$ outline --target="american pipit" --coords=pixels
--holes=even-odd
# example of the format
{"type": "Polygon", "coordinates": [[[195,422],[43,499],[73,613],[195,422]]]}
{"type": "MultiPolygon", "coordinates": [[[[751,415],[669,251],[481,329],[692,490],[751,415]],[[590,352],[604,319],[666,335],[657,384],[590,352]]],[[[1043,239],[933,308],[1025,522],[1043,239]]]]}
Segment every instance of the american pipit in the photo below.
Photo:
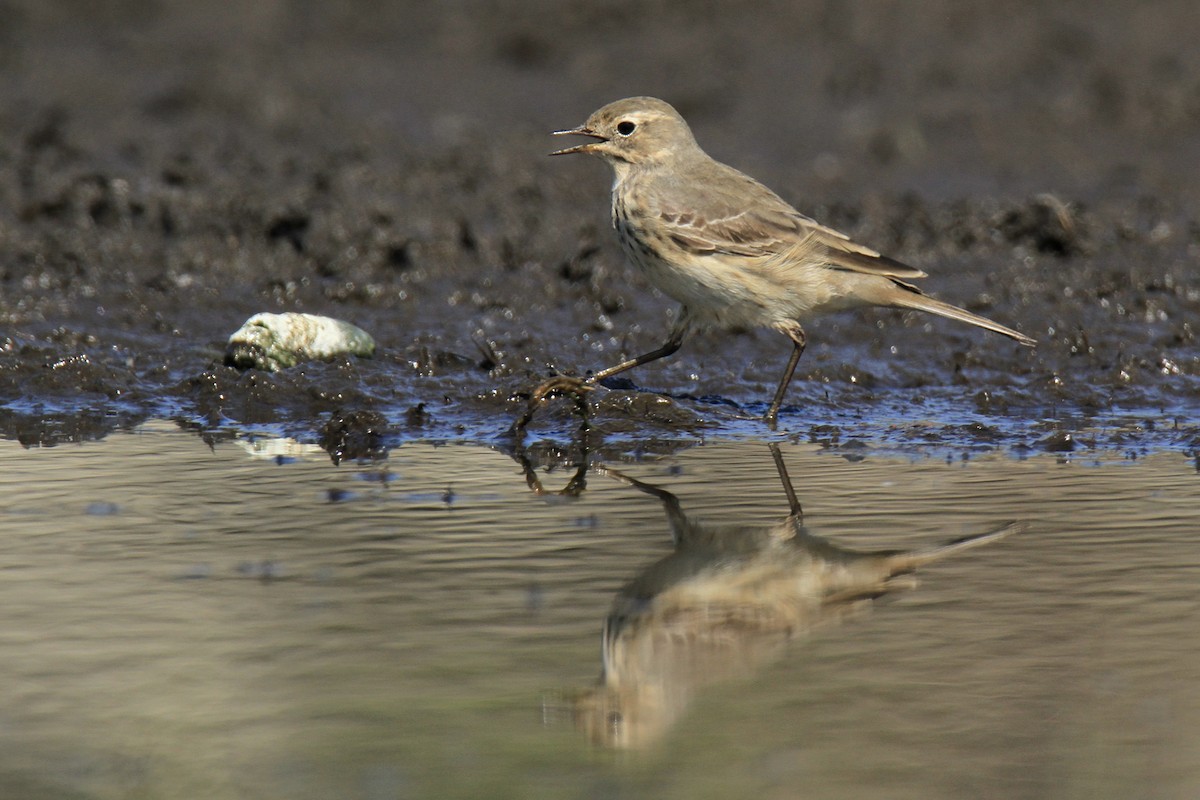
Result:
{"type": "Polygon", "coordinates": [[[886,257],[803,215],[762,184],[735,169],[712,159],[700,148],[683,118],[667,103],[649,96],[618,100],[594,112],[582,126],[554,134],[587,136],[595,140],[557,151],[551,155],[583,153],[599,156],[613,167],[612,222],[625,253],[656,287],[681,304],[681,311],[665,345],[594,374],[585,380],[559,378],[544,383],[535,393],[531,406],[550,394],[582,387],[676,352],[693,325],[727,328],[768,327],[779,331],[792,340],[794,348],[764,419],[773,425],[807,341],[800,321],[825,313],[876,305],[921,310],[997,332],[1028,346],[1036,343],[1031,337],[924,294],[906,280],[925,277],[925,272],[886,257]]]}

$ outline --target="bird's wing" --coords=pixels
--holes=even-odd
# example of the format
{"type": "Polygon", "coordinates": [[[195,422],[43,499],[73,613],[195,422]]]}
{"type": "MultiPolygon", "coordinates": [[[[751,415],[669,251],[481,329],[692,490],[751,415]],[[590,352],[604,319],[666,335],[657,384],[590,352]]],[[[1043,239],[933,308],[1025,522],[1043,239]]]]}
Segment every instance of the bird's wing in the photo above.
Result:
{"type": "Polygon", "coordinates": [[[724,254],[767,258],[793,252],[798,248],[816,248],[815,254],[831,268],[898,278],[920,278],[927,274],[852,241],[846,235],[823,225],[797,211],[765,186],[735,170],[713,162],[719,171],[691,187],[671,186],[672,190],[651,193],[644,204],[648,214],[655,215],[665,235],[680,247],[696,255],[724,254]]]}

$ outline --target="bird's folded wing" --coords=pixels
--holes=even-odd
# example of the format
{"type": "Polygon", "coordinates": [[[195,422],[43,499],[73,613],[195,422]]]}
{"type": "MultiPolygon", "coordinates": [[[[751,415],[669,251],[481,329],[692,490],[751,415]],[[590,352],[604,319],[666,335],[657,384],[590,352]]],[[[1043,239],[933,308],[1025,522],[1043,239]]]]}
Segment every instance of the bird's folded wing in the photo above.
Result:
{"type": "Polygon", "coordinates": [[[760,184],[754,183],[752,188],[744,183],[734,197],[714,190],[712,186],[687,194],[691,202],[688,209],[675,207],[664,198],[658,198],[649,211],[657,216],[663,234],[678,246],[695,255],[723,254],[752,257],[777,257],[811,248],[811,254],[832,268],[899,278],[919,278],[927,275],[922,271],[886,257],[871,249],[853,242],[844,234],[822,225],[800,213],[760,184]]]}

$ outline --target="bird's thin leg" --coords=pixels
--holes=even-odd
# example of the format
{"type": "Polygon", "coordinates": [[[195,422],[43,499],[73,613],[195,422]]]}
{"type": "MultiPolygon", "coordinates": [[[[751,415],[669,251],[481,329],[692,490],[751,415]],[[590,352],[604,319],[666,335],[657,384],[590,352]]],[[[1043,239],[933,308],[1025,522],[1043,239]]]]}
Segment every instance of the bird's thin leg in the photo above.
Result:
{"type": "Polygon", "coordinates": [[[683,335],[674,335],[661,347],[595,373],[587,379],[587,383],[597,383],[607,378],[641,365],[669,356],[678,351],[682,344],[683,335]]]}
{"type": "Polygon", "coordinates": [[[667,342],[658,348],[595,373],[585,380],[590,384],[597,383],[607,378],[636,367],[671,355],[678,351],[689,329],[689,321],[687,311],[683,308],[678,319],[672,328],[667,342]]]}
{"type": "Polygon", "coordinates": [[[784,328],[780,330],[794,342],[794,348],[773,399],[764,419],[773,429],[775,425],[779,409],[781,406],[787,389],[806,346],[806,336],[803,329],[796,323],[793,327],[784,328]]]}

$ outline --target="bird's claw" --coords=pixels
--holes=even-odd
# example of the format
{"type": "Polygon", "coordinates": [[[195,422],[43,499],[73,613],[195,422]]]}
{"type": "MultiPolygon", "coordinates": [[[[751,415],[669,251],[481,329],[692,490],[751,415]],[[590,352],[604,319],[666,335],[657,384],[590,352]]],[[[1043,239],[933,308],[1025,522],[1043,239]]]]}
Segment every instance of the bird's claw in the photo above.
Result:
{"type": "Polygon", "coordinates": [[[577,403],[583,401],[587,393],[594,390],[594,384],[582,378],[564,375],[548,379],[537,386],[531,396],[529,402],[532,405],[538,404],[549,398],[569,394],[575,397],[577,403]]]}
{"type": "Polygon", "coordinates": [[[595,388],[594,383],[589,380],[573,376],[562,375],[545,380],[534,389],[528,401],[524,414],[512,425],[511,432],[518,437],[522,437],[526,428],[543,402],[554,397],[568,395],[573,397],[576,407],[582,418],[586,421],[589,409],[587,395],[595,388]]]}

